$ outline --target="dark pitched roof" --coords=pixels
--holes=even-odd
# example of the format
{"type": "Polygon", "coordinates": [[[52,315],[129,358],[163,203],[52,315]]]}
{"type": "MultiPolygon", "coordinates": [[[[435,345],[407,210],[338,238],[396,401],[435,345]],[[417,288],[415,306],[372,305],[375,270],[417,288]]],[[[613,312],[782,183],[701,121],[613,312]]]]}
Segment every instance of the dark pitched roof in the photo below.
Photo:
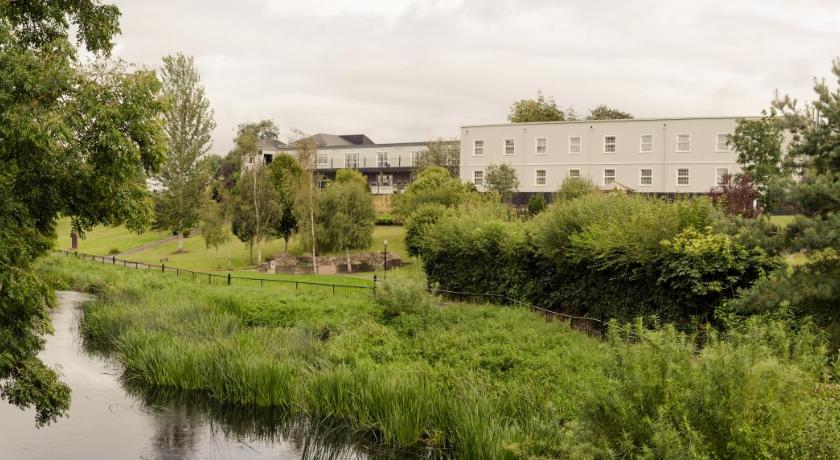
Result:
{"type": "Polygon", "coordinates": [[[270,150],[279,149],[287,144],[275,139],[259,139],[257,143],[257,150],[270,150]]]}

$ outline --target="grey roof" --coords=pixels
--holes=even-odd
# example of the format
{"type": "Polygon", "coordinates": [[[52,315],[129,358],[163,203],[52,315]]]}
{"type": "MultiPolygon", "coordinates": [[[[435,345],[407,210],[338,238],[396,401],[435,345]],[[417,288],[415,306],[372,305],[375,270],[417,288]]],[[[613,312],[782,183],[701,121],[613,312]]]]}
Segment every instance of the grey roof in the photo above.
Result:
{"type": "Polygon", "coordinates": [[[481,124],[463,125],[462,128],[492,127],[505,126],[553,124],[597,123],[620,122],[640,122],[663,121],[698,120],[707,120],[750,119],[755,119],[761,117],[752,115],[754,116],[711,116],[689,117],[673,117],[651,118],[612,119],[608,120],[572,120],[556,121],[534,122],[508,123],[497,123],[481,124]]]}
{"type": "Polygon", "coordinates": [[[257,143],[257,150],[274,150],[279,149],[286,145],[286,144],[276,139],[259,139],[257,143]]]}

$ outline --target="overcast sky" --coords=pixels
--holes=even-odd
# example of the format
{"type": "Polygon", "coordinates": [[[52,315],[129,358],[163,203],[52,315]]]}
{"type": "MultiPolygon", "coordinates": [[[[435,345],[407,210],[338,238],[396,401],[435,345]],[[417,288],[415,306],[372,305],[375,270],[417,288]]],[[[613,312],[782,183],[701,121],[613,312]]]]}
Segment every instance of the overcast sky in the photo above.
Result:
{"type": "Polygon", "coordinates": [[[603,102],[642,117],[720,115],[755,115],[768,106],[776,88],[802,99],[811,98],[812,76],[829,76],[830,60],[840,54],[840,1],[723,0],[683,1],[437,0],[297,0],[116,0],[123,14],[115,55],[132,62],[156,66],[164,55],[181,51],[195,57],[218,123],[212,152],[224,153],[230,148],[237,123],[272,117],[286,134],[294,127],[309,133],[366,133],[377,143],[457,137],[461,125],[505,122],[512,101],[535,96],[538,89],[555,99],[561,107],[573,106],[579,114],[603,102]]]}

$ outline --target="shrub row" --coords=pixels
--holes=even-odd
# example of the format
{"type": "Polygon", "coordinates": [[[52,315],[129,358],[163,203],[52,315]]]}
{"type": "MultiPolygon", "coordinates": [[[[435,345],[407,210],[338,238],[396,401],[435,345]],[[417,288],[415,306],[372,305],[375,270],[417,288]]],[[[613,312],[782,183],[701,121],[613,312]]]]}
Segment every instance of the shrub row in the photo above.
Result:
{"type": "Polygon", "coordinates": [[[605,319],[615,318],[626,320],[636,316],[654,314],[667,321],[685,322],[692,317],[708,320],[722,300],[733,297],[738,289],[749,286],[762,275],[777,268],[781,262],[758,247],[748,248],[726,235],[712,231],[715,210],[707,199],[694,199],[670,202],[638,196],[590,194],[573,200],[554,203],[533,221],[512,223],[496,208],[441,210],[422,210],[421,218],[410,219],[407,231],[407,247],[420,256],[429,280],[447,290],[497,294],[547,308],[605,319]]]}

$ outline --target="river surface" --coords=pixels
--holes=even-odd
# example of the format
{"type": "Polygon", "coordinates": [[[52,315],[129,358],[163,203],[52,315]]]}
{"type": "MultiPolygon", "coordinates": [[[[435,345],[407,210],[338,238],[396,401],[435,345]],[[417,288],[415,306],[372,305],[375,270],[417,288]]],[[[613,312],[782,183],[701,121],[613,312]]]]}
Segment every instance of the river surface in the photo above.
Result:
{"type": "Polygon", "coordinates": [[[225,412],[221,409],[208,410],[188,404],[154,403],[126,391],[119,381],[120,367],[109,360],[85,353],[78,332],[80,305],[86,298],[84,294],[65,291],[58,293],[58,305],[51,315],[55,334],[47,337],[45,348],[40,355],[46,364],[58,370],[63,379],[72,389],[72,400],[68,416],[40,429],[35,427],[33,410],[23,411],[0,399],[0,459],[264,459],[295,459],[305,457],[320,457],[359,458],[361,454],[348,446],[333,447],[323,452],[307,437],[305,425],[284,422],[266,425],[246,414],[225,412]]]}

